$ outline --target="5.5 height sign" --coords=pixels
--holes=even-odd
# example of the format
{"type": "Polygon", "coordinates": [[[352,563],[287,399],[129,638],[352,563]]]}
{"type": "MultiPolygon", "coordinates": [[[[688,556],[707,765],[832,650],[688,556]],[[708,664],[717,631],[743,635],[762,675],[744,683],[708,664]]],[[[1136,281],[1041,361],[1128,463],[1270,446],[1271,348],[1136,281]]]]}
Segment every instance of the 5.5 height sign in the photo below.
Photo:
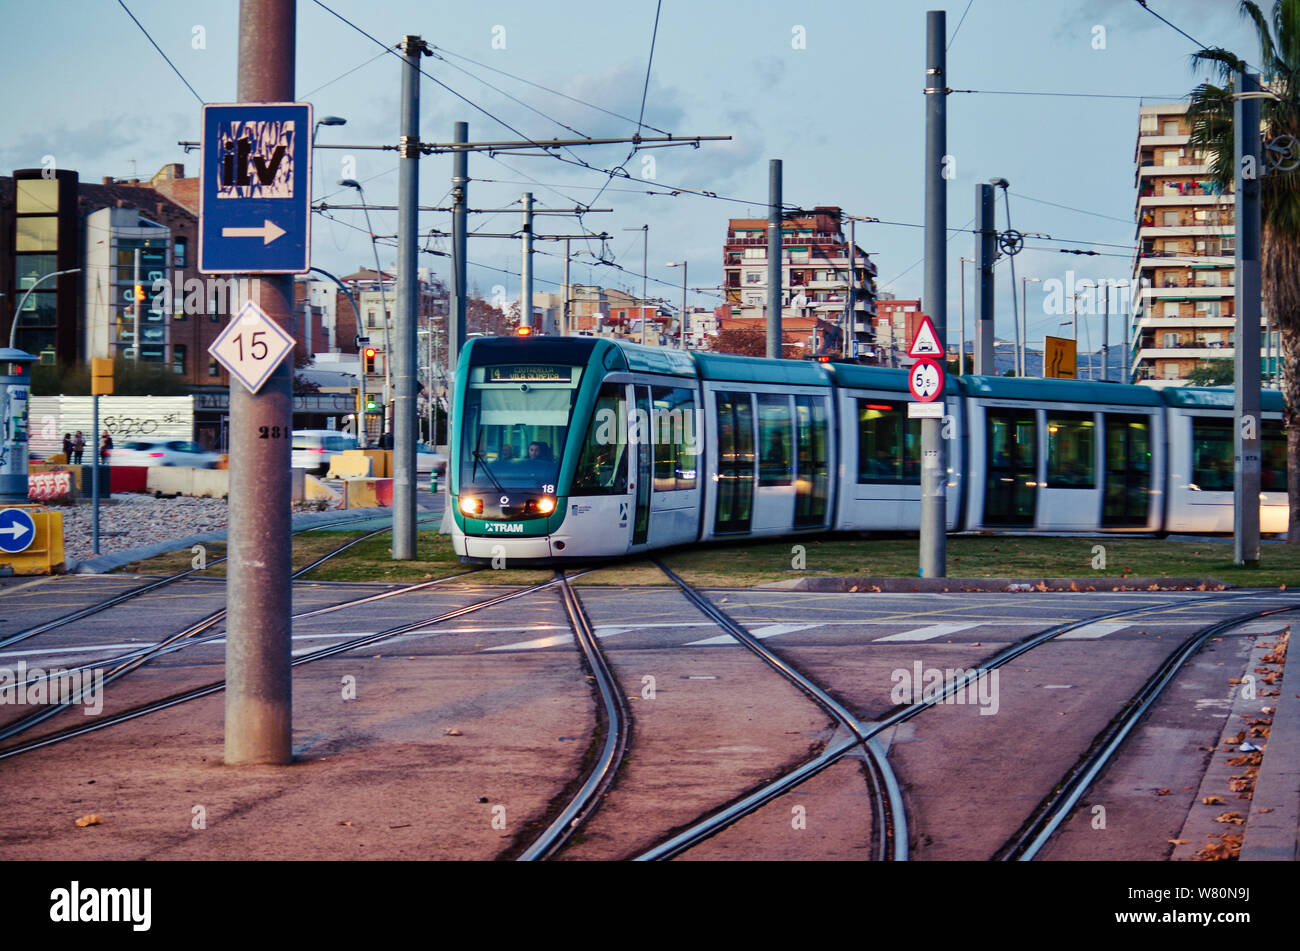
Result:
{"type": "Polygon", "coordinates": [[[201,157],[199,271],[203,273],[304,273],[310,269],[310,217],[312,106],[306,103],[240,103],[204,106],[201,157]]]}

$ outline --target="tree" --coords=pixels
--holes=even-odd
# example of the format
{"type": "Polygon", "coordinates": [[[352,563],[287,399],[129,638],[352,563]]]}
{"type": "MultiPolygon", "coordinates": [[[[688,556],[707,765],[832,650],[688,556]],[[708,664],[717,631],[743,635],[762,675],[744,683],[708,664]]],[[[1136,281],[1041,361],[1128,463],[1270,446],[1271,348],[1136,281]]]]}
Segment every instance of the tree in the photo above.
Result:
{"type": "MultiPolygon", "coordinates": [[[[1263,170],[1261,197],[1263,225],[1262,258],[1262,305],[1280,331],[1283,359],[1284,424],[1287,435],[1287,480],[1290,515],[1287,542],[1300,544],[1300,171],[1263,170]]],[[[1300,17],[1300,0],[1275,0],[1270,20],[1254,0],[1241,0],[1239,12],[1256,27],[1260,50],[1258,60],[1251,62],[1262,70],[1270,97],[1260,99],[1264,138],[1269,141],[1283,135],[1300,136],[1300,17]]],[[[1214,179],[1225,188],[1236,180],[1233,140],[1233,105],[1231,85],[1240,73],[1249,68],[1246,59],[1220,47],[1201,50],[1192,56],[1194,65],[1212,67],[1219,84],[1207,80],[1193,90],[1188,113],[1192,126],[1191,145],[1207,154],[1214,179]]]]}
{"type": "Polygon", "coordinates": [[[1189,372],[1187,378],[1189,383],[1194,386],[1220,386],[1233,384],[1235,377],[1234,362],[1228,359],[1217,359],[1208,361],[1189,372]]]}
{"type": "MultiPolygon", "coordinates": [[[[760,358],[766,356],[766,332],[762,330],[738,328],[732,328],[719,331],[710,341],[709,348],[712,352],[727,353],[760,358]]],[[[788,344],[783,344],[782,356],[787,359],[801,359],[804,355],[801,348],[788,344]]]]}

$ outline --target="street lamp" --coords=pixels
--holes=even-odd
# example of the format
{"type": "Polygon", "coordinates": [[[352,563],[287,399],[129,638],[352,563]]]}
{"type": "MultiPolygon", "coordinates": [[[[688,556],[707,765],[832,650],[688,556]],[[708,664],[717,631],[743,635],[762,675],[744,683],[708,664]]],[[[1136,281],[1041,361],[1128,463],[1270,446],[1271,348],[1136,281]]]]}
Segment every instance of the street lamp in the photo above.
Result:
{"type": "MultiPolygon", "coordinates": [[[[388,433],[388,411],[391,389],[391,375],[390,366],[391,352],[389,334],[389,316],[383,284],[383,274],[380,268],[376,237],[371,224],[368,207],[362,185],[354,179],[346,179],[337,181],[338,186],[356,189],[359,194],[367,222],[367,229],[370,234],[375,262],[376,278],[379,288],[383,313],[383,322],[385,357],[385,411],[383,416],[384,434],[388,433]]],[[[364,365],[361,370],[364,374],[364,365]]]]}
{"type": "Polygon", "coordinates": [[[347,124],[347,120],[341,117],[330,115],[317,120],[313,129],[312,143],[314,145],[320,125],[333,126],[339,126],[347,124]]]}
{"type": "Polygon", "coordinates": [[[1030,277],[1025,277],[1021,279],[1022,284],[1021,313],[1024,318],[1024,332],[1021,338],[1023,342],[1021,351],[1020,366],[1018,370],[1018,375],[1023,377],[1025,374],[1025,365],[1027,361],[1025,353],[1027,349],[1027,296],[1026,291],[1028,282],[1041,283],[1041,279],[1030,277]]]}
{"type": "Polygon", "coordinates": [[[643,231],[643,291],[640,310],[642,316],[641,325],[641,344],[646,345],[646,322],[644,314],[645,306],[648,295],[647,283],[648,277],[648,223],[638,228],[624,228],[623,231],[643,231]]]}
{"type": "Polygon", "coordinates": [[[72,268],[49,273],[36,280],[26,291],[20,300],[13,314],[9,344],[9,349],[16,349],[16,335],[19,317],[28,298],[38,285],[52,278],[67,274],[79,272],[81,268],[72,268]]]}
{"type": "Polygon", "coordinates": [[[686,340],[687,304],[686,300],[687,284],[688,262],[684,260],[680,262],[667,262],[666,267],[675,267],[680,266],[683,268],[682,291],[682,305],[679,331],[680,343],[680,349],[686,351],[686,340]]]}

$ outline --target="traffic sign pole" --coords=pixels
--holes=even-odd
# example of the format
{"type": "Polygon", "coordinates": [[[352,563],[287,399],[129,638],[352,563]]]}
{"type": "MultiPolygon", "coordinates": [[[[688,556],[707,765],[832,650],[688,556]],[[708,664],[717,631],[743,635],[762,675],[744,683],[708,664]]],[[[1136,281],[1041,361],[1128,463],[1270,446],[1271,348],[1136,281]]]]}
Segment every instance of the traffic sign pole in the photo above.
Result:
{"type": "MultiPolygon", "coordinates": [[[[291,762],[291,583],[290,498],[292,411],[291,367],[282,360],[267,372],[254,393],[233,374],[230,389],[230,466],[225,719],[225,761],[228,765],[281,764],[291,762]]],[[[286,102],[292,99],[295,65],[295,0],[241,0],[237,98],[242,102],[286,102]]],[[[222,240],[243,243],[235,251],[252,254],[252,262],[276,260],[276,265],[260,267],[231,251],[231,266],[243,266],[250,276],[251,300],[268,322],[273,322],[293,337],[293,277],[268,275],[281,264],[268,253],[284,236],[266,245],[261,238],[231,236],[222,240]]],[[[276,160],[274,150],[253,155],[209,142],[204,134],[204,190],[211,186],[209,176],[230,173],[236,183],[248,169],[222,167],[228,158],[268,170],[276,160]]],[[[310,123],[293,131],[292,139],[278,134],[271,140],[288,147],[275,167],[310,168],[310,123]]],[[[216,199],[220,215],[236,220],[238,213],[226,210],[241,197],[216,199]]],[[[263,221],[226,220],[224,227],[251,227],[263,221]]],[[[251,335],[243,341],[252,357],[255,343],[251,335]]],[[[205,236],[205,255],[212,255],[214,247],[205,236]]],[[[211,220],[200,224],[202,232],[210,232],[211,220]]],[[[206,202],[203,215],[214,214],[206,202]]]]}
{"type": "MultiPolygon", "coordinates": [[[[933,322],[931,330],[938,343],[940,363],[938,369],[941,378],[947,326],[947,217],[946,184],[943,173],[949,157],[946,153],[946,16],[945,11],[927,11],[927,59],[925,101],[926,123],[925,163],[925,266],[924,289],[926,309],[933,322]]],[[[920,545],[920,573],[922,577],[942,577],[946,575],[946,516],[947,460],[940,419],[926,418],[921,421],[922,446],[920,545]]]]}

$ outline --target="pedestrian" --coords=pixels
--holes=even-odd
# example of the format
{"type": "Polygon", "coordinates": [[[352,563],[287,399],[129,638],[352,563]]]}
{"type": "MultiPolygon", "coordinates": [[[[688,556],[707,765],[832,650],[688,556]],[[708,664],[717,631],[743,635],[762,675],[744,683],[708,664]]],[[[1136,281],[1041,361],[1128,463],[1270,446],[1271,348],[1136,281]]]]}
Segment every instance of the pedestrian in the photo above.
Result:
{"type": "Polygon", "coordinates": [[[102,438],[100,449],[100,464],[108,464],[108,456],[113,447],[113,442],[109,434],[105,433],[102,438]]]}
{"type": "Polygon", "coordinates": [[[62,440],[62,451],[64,455],[64,463],[71,463],[73,456],[73,441],[70,433],[65,433],[62,440]]]}
{"type": "Polygon", "coordinates": [[[86,441],[81,431],[77,431],[73,440],[73,464],[81,465],[86,441]]]}

